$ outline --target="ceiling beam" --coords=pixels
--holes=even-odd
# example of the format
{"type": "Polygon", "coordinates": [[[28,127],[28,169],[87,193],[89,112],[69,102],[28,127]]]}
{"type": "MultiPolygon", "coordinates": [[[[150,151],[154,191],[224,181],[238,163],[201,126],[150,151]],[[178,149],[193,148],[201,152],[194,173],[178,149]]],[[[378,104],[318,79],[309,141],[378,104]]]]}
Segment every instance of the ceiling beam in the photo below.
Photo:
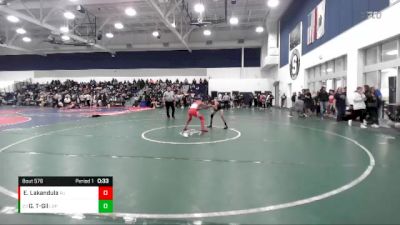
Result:
{"type": "Polygon", "coordinates": [[[113,17],[109,16],[111,17],[107,17],[103,22],[98,29],[100,31],[102,31],[104,27],[108,24],[113,17]]]}
{"type": "MultiPolygon", "coordinates": [[[[250,48],[257,47],[261,47],[262,44],[261,41],[255,40],[246,41],[244,44],[240,45],[237,42],[237,40],[233,41],[214,41],[212,45],[204,45],[204,41],[194,42],[191,43],[191,47],[194,49],[236,49],[240,47],[250,48]]],[[[169,47],[164,47],[158,43],[153,43],[151,44],[135,44],[133,49],[127,49],[125,44],[112,45],[112,48],[118,50],[118,52],[127,51],[149,51],[172,50],[180,50],[184,46],[180,43],[170,43],[169,47]]],[[[59,50],[55,50],[52,48],[46,48],[40,49],[40,51],[52,53],[68,53],[89,52],[86,48],[82,47],[76,48],[67,46],[64,48],[59,50]]]]}
{"type": "MultiPolygon", "coordinates": [[[[13,15],[21,19],[52,31],[58,33],[60,33],[59,29],[49,24],[42,22],[37,19],[31,17],[19,12],[4,6],[0,6],[0,12],[3,12],[7,14],[13,15]]],[[[75,40],[80,42],[89,44],[89,40],[83,38],[79,36],[72,34],[68,34],[69,37],[75,40]]],[[[94,44],[93,47],[100,49],[106,52],[108,52],[112,54],[115,54],[115,52],[103,46],[98,44],[94,44]]]]}
{"type": "Polygon", "coordinates": [[[188,30],[190,31],[188,31],[184,34],[183,38],[186,40],[191,33],[193,31],[197,28],[194,27],[192,27],[188,30]]]}
{"type": "Polygon", "coordinates": [[[19,0],[19,1],[24,8],[27,13],[33,18],[36,18],[34,14],[33,16],[33,13],[28,9],[30,8],[27,8],[25,4],[23,4],[25,3],[21,1],[23,0],[19,0]]]}
{"type": "Polygon", "coordinates": [[[155,9],[164,25],[169,28],[169,30],[177,36],[180,41],[186,48],[189,52],[193,52],[192,51],[188,44],[182,36],[171,24],[171,22],[169,22],[166,16],[165,16],[160,8],[155,1],[156,0],[147,0],[148,3],[155,9]]]}
{"type": "Polygon", "coordinates": [[[0,47],[7,48],[13,50],[15,50],[28,53],[40,55],[44,55],[42,54],[40,54],[36,52],[32,51],[28,49],[23,48],[12,45],[6,44],[0,44],[0,47]]]}
{"type": "MultiPolygon", "coordinates": [[[[47,21],[57,10],[62,11],[62,7],[63,7],[66,1],[64,0],[58,0],[60,1],[55,4],[55,7],[51,8],[51,10],[46,14],[48,15],[42,16],[41,22],[42,20],[42,23],[48,22],[47,21]]],[[[41,10],[43,11],[42,7],[41,10]]]]}
{"type": "Polygon", "coordinates": [[[168,17],[170,14],[174,12],[177,7],[181,4],[182,0],[177,0],[171,8],[166,12],[165,17],[168,17]]]}

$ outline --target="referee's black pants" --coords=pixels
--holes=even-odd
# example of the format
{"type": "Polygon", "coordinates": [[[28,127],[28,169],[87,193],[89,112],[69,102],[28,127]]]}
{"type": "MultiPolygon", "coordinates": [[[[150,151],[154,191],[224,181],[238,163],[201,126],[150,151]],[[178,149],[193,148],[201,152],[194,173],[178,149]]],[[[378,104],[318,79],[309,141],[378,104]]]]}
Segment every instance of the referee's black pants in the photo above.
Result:
{"type": "Polygon", "coordinates": [[[174,102],[165,102],[166,108],[167,117],[170,118],[169,109],[172,108],[172,116],[174,119],[175,109],[174,102]]]}

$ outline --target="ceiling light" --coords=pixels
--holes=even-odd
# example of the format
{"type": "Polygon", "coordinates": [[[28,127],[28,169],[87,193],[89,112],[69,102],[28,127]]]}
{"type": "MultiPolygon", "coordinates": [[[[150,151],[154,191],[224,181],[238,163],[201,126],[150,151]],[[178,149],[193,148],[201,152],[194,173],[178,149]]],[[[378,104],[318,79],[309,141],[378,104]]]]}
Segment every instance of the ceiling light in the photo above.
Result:
{"type": "Polygon", "coordinates": [[[69,32],[69,28],[66,26],[61,26],[60,29],[61,32],[64,33],[68,33],[69,32]]]}
{"type": "Polygon", "coordinates": [[[136,10],[131,7],[129,7],[125,9],[125,14],[129,16],[135,16],[137,14],[136,10]]]}
{"type": "Polygon", "coordinates": [[[210,36],[211,35],[211,31],[207,29],[208,30],[204,30],[203,33],[205,36],[210,36]]]}
{"type": "Polygon", "coordinates": [[[3,6],[9,5],[9,4],[8,0],[0,0],[0,5],[5,5],[3,6]]]}
{"type": "Polygon", "coordinates": [[[202,3],[198,3],[196,4],[195,4],[194,8],[195,12],[199,13],[203,13],[205,9],[204,5],[202,3]]]}
{"type": "Polygon", "coordinates": [[[19,28],[15,31],[19,34],[25,34],[26,32],[27,31],[22,28],[19,28]]]}
{"type": "Polygon", "coordinates": [[[109,32],[105,34],[107,38],[113,38],[114,37],[113,33],[109,32]]]}
{"type": "Polygon", "coordinates": [[[25,42],[31,42],[31,38],[27,37],[24,37],[21,39],[25,42]]]}
{"type": "Polygon", "coordinates": [[[71,20],[75,18],[75,16],[72,12],[68,11],[67,11],[65,12],[64,13],[64,17],[69,20],[71,20]]]}
{"type": "Polygon", "coordinates": [[[79,0],[69,0],[72,2],[77,2],[79,0]]]}
{"type": "Polygon", "coordinates": [[[279,0],[268,0],[268,4],[267,2],[268,7],[269,7],[273,8],[278,6],[279,4],[279,0]]]}
{"type": "Polygon", "coordinates": [[[8,15],[10,16],[7,16],[7,20],[13,23],[18,23],[20,21],[18,17],[12,15],[8,15]]]}
{"type": "Polygon", "coordinates": [[[261,26],[256,27],[256,30],[254,30],[258,33],[260,33],[264,32],[264,28],[261,26]]]}
{"type": "Polygon", "coordinates": [[[386,55],[393,56],[393,55],[397,55],[398,53],[398,51],[396,50],[392,50],[387,52],[386,51],[386,55]]]}
{"type": "Polygon", "coordinates": [[[231,17],[229,21],[231,25],[237,25],[239,22],[238,18],[236,17],[231,17]]]}
{"type": "Polygon", "coordinates": [[[70,37],[66,35],[62,35],[61,38],[63,41],[69,41],[70,39],[70,37]]]}
{"type": "Polygon", "coordinates": [[[124,25],[122,23],[118,22],[114,24],[114,27],[117,29],[123,29],[124,27],[124,25]]]}
{"type": "Polygon", "coordinates": [[[160,31],[153,31],[152,35],[155,37],[158,37],[160,35],[159,32],[160,31]]]}

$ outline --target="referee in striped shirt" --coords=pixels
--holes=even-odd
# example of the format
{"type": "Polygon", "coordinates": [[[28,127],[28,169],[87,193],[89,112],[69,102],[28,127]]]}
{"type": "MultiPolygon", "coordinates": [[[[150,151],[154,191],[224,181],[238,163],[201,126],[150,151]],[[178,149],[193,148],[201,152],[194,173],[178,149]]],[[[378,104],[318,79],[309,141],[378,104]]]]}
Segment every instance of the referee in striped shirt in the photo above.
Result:
{"type": "Polygon", "coordinates": [[[175,119],[175,115],[174,117],[175,111],[175,95],[174,91],[171,90],[171,87],[167,87],[167,91],[165,91],[163,95],[164,105],[166,106],[166,110],[168,119],[170,118],[169,109],[170,108],[172,108],[172,118],[175,119]]]}

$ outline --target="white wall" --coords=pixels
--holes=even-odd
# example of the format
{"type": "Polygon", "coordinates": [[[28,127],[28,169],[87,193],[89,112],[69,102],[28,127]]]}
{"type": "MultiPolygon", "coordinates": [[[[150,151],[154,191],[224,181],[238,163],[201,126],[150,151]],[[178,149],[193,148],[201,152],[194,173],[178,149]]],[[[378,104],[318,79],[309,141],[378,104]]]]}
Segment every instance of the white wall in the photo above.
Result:
{"type": "Polygon", "coordinates": [[[343,55],[347,55],[347,85],[350,102],[352,101],[352,94],[356,87],[363,85],[363,57],[361,53],[361,49],[382,41],[389,39],[400,34],[400,27],[397,22],[400,21],[400,4],[396,4],[383,10],[381,19],[368,19],[348,30],[338,36],[301,57],[301,66],[299,74],[296,80],[291,80],[289,73],[289,67],[287,65],[279,69],[277,80],[280,81],[280,94],[286,93],[288,96],[288,84],[292,84],[292,91],[299,91],[307,86],[304,75],[306,69],[338,57],[343,55]]]}
{"type": "Polygon", "coordinates": [[[207,69],[207,76],[209,79],[209,92],[214,91],[228,92],[235,91],[247,92],[262,91],[272,91],[272,85],[274,81],[272,78],[276,77],[277,69],[268,71],[263,71],[258,67],[247,67],[242,70],[239,68],[211,68],[207,69]]]}
{"type": "Polygon", "coordinates": [[[44,83],[49,82],[53,80],[59,80],[63,82],[69,79],[73,79],[74,81],[81,82],[89,82],[90,80],[103,81],[110,81],[114,78],[115,78],[119,81],[130,81],[141,79],[145,80],[148,79],[159,80],[163,80],[165,81],[166,79],[174,81],[178,79],[180,81],[184,81],[186,78],[190,82],[194,79],[198,81],[201,79],[206,79],[206,77],[204,76],[155,76],[150,77],[146,76],[146,77],[141,76],[139,77],[60,77],[53,77],[39,78],[35,78],[34,77],[33,82],[44,83]]]}
{"type": "Polygon", "coordinates": [[[224,79],[211,79],[209,82],[209,92],[213,91],[224,92],[238,91],[243,92],[265,91],[266,91],[268,86],[269,86],[268,82],[270,82],[266,79],[228,79],[230,80],[224,79]]]}
{"type": "Polygon", "coordinates": [[[80,70],[64,70],[42,71],[34,71],[34,78],[46,78],[50,77],[65,78],[65,77],[72,78],[82,78],[89,77],[93,78],[98,77],[112,77],[116,78],[123,77],[166,77],[171,76],[175,77],[184,76],[206,76],[208,71],[204,68],[189,68],[185,69],[102,69],[80,70]]]}
{"type": "Polygon", "coordinates": [[[266,68],[264,67],[261,71],[262,75],[267,81],[267,85],[266,90],[273,91],[274,94],[274,90],[275,90],[273,86],[274,82],[278,80],[278,66],[272,66],[274,67],[266,68]]]}
{"type": "Polygon", "coordinates": [[[259,67],[246,67],[242,69],[239,67],[235,67],[233,68],[208,68],[207,71],[207,77],[210,79],[246,79],[263,78],[259,67]]]}
{"type": "Polygon", "coordinates": [[[167,79],[175,81],[177,79],[181,81],[187,78],[190,81],[194,79],[199,80],[200,78],[205,79],[207,74],[207,69],[203,68],[190,68],[188,69],[104,69],[82,70],[65,70],[43,71],[34,71],[34,82],[44,83],[53,80],[57,80],[64,81],[68,79],[72,79],[81,82],[87,82],[93,79],[99,81],[108,81],[114,78],[120,81],[125,81],[136,79],[158,79],[165,80],[167,79]]]}
{"type": "Polygon", "coordinates": [[[12,91],[13,86],[14,82],[21,81],[25,81],[34,77],[34,72],[32,71],[5,71],[1,72],[0,70],[0,91],[4,91],[5,88],[7,92],[8,91],[12,91]]]}

